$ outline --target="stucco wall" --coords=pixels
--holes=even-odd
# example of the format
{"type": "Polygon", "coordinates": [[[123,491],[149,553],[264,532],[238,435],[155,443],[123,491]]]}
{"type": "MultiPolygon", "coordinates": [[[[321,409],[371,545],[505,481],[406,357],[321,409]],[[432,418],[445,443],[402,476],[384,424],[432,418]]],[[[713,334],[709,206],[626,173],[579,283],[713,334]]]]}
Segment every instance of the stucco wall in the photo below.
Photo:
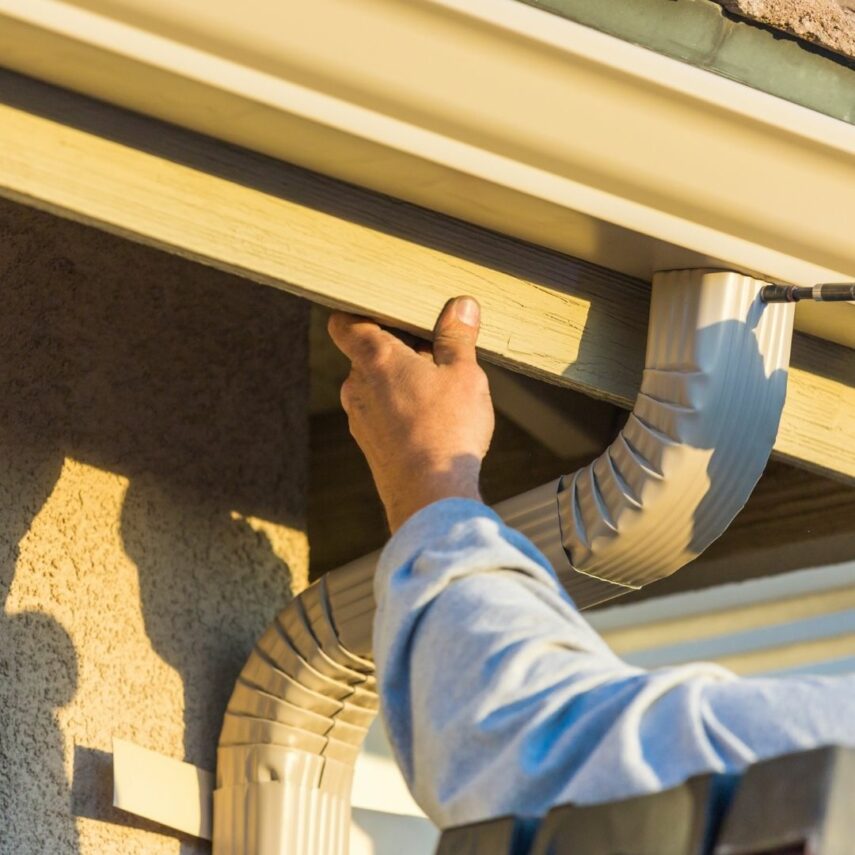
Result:
{"type": "Polygon", "coordinates": [[[204,844],[169,836],[111,809],[110,751],[113,734],[212,769],[219,720],[234,678],[256,636],[307,576],[307,548],[303,521],[306,472],[306,305],[292,298],[25,208],[0,205],[0,741],[0,853],[4,855],[204,852],[204,844]]]}

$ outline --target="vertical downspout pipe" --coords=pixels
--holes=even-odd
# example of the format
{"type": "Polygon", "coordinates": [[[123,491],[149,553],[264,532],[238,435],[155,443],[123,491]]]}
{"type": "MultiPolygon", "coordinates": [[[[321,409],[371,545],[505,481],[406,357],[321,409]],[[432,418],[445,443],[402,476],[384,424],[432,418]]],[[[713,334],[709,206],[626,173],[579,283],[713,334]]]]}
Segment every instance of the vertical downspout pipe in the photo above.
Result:
{"type": "MultiPolygon", "coordinates": [[[[659,273],[654,276],[645,366],[639,396],[623,430],[601,456],[584,468],[495,506],[502,517],[533,540],[552,562],[561,581],[580,608],[618,596],[673,573],[704,551],[727,527],[746,502],[764,468],[773,446],[784,401],[794,312],[791,304],[764,305],[758,298],[761,281],[728,271],[689,270],[659,273]]],[[[375,552],[328,574],[289,603],[257,643],[239,677],[226,711],[219,744],[214,809],[214,855],[347,855],[351,789],[355,759],[378,706],[370,639],[374,611],[373,578],[377,557],[375,552]]]]}

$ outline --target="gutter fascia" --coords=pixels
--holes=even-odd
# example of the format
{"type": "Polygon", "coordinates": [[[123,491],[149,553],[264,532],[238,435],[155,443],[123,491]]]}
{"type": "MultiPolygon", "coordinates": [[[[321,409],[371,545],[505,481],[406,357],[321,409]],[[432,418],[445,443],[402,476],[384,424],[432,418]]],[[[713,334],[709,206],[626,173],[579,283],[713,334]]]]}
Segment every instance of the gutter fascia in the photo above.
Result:
{"type": "MultiPolygon", "coordinates": [[[[802,284],[855,278],[855,250],[849,226],[855,219],[855,127],[512,0],[385,0],[356,4],[333,0],[294,5],[255,0],[235,11],[199,0],[174,5],[166,0],[89,0],[87,8],[58,0],[0,0],[0,47],[4,64],[15,70],[351,182],[648,280],[659,270],[695,267],[731,268],[758,277],[802,284]]],[[[829,312],[800,306],[796,328],[855,347],[855,304],[829,312]]]]}

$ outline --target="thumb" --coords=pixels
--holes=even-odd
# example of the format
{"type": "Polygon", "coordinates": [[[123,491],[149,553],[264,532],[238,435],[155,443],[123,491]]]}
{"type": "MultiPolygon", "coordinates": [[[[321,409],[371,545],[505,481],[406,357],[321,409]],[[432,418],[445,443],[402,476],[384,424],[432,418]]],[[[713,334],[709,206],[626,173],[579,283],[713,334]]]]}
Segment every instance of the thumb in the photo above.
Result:
{"type": "Polygon", "coordinates": [[[433,348],[434,360],[437,365],[451,364],[457,362],[474,362],[476,358],[475,347],[480,325],[480,306],[473,297],[463,296],[451,300],[447,303],[440,314],[435,327],[433,348]]]}

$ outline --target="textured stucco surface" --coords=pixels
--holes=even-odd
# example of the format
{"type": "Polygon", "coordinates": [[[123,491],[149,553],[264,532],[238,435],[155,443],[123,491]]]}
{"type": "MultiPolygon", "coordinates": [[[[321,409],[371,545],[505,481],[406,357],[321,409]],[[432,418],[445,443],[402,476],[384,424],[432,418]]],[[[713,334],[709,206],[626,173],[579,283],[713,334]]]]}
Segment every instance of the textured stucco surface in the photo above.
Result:
{"type": "Polygon", "coordinates": [[[718,0],[725,8],[734,13],[767,24],[851,57],[855,57],[855,0],[718,0]]]}
{"type": "Polygon", "coordinates": [[[233,680],[255,638],[294,591],[306,584],[307,552],[303,515],[306,474],[306,305],[289,297],[40,213],[0,202],[0,538],[0,854],[5,855],[205,852],[206,844],[177,838],[111,809],[110,738],[115,735],[212,769],[219,722],[233,680]]]}

